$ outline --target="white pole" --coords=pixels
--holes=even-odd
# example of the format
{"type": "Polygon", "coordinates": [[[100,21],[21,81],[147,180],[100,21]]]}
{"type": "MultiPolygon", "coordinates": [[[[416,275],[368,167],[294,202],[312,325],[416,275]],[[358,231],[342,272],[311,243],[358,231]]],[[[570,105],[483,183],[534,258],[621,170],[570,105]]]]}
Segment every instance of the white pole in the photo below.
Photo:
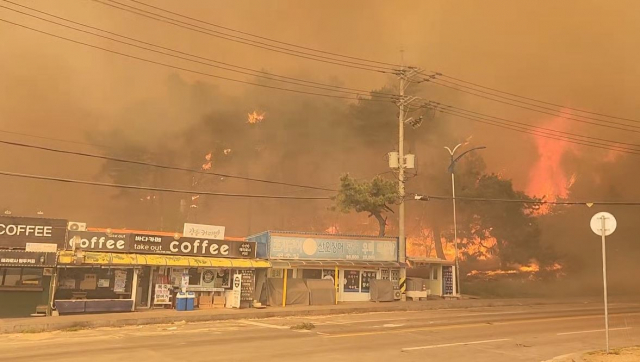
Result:
{"type": "Polygon", "coordinates": [[[606,217],[604,214],[601,218],[601,225],[602,247],[603,269],[604,300],[605,322],[606,346],[606,353],[609,354],[609,335],[608,312],[607,282],[606,267],[606,244],[605,237],[606,217]]]}
{"type": "Polygon", "coordinates": [[[131,299],[133,303],[132,302],[131,312],[135,311],[136,305],[136,299],[137,291],[138,279],[139,269],[135,268],[133,271],[132,285],[131,288],[131,299]]]}
{"type": "Polygon", "coordinates": [[[455,286],[454,295],[461,295],[460,282],[458,250],[457,225],[456,205],[455,186],[455,177],[453,172],[451,172],[452,190],[453,217],[454,227],[454,234],[455,264],[455,286]]]}

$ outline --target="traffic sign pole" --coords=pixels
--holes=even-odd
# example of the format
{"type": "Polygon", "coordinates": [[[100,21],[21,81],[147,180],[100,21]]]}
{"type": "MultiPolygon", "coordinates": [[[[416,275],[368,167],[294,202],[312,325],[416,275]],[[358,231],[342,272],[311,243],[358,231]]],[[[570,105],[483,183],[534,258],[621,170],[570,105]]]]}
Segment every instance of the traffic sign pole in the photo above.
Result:
{"type": "Polygon", "coordinates": [[[606,254],[606,215],[601,215],[601,225],[602,247],[603,274],[604,296],[605,324],[606,344],[606,353],[609,354],[609,335],[608,312],[608,298],[607,283],[607,279],[606,254]]]}
{"type": "Polygon", "coordinates": [[[606,353],[609,354],[609,334],[608,311],[608,302],[607,279],[606,252],[606,236],[611,235],[615,230],[617,226],[617,222],[615,218],[612,214],[605,212],[600,212],[593,216],[590,223],[591,228],[594,233],[601,236],[602,248],[603,285],[604,291],[604,303],[605,325],[606,349],[606,353]]]}

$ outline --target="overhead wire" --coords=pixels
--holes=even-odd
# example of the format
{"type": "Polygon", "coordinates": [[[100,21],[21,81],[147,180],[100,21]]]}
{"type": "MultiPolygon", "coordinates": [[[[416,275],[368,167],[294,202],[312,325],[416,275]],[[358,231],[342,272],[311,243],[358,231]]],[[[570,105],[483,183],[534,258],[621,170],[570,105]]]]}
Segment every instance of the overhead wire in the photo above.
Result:
{"type": "Polygon", "coordinates": [[[516,199],[494,198],[486,198],[464,197],[456,196],[455,198],[451,196],[421,195],[416,194],[414,200],[419,201],[428,201],[432,200],[443,201],[450,201],[454,199],[458,201],[485,202],[498,202],[511,203],[534,204],[568,205],[584,205],[590,207],[595,205],[614,206],[640,206],[640,202],[626,201],[556,201],[538,200],[516,199]]]}
{"type": "Polygon", "coordinates": [[[81,184],[85,185],[136,190],[142,190],[184,194],[229,197],[257,198],[268,199],[310,200],[330,200],[332,197],[299,196],[283,195],[243,194],[245,193],[227,193],[189,190],[153,187],[99,182],[47,176],[0,171],[0,175],[29,179],[59,182],[64,183],[81,184]]]}
{"type": "Polygon", "coordinates": [[[241,176],[200,170],[195,170],[190,168],[158,164],[149,162],[133,160],[84,152],[64,150],[54,148],[4,140],[0,140],[0,144],[32,149],[62,154],[72,155],[117,162],[170,170],[180,171],[198,174],[209,175],[262,183],[280,185],[315,190],[336,192],[336,189],[291,183],[255,178],[241,176]]]}
{"type": "MultiPolygon", "coordinates": [[[[199,61],[134,44],[74,27],[31,14],[0,5],[0,7],[12,11],[63,27],[130,46],[168,56],[215,68],[257,77],[279,82],[312,88],[360,96],[366,96],[370,93],[382,97],[397,97],[397,95],[388,93],[372,92],[364,90],[343,87],[308,81],[295,78],[270,74],[270,76],[260,75],[270,73],[255,70],[249,68],[239,67],[241,69],[246,69],[252,72],[262,74],[256,74],[214,65],[205,62],[199,61]],[[295,80],[294,81],[272,78],[278,77],[295,80]],[[311,84],[318,84],[322,86],[313,85],[311,84]],[[310,84],[301,84],[303,83],[312,83],[310,84]]],[[[84,24],[76,22],[28,7],[6,0],[1,0],[13,4],[69,22],[115,35],[117,36],[163,49],[216,63],[221,63],[232,67],[238,67],[229,63],[224,63],[211,59],[183,52],[151,43],[128,37],[84,24]]]]}
{"type": "Polygon", "coordinates": [[[576,111],[605,117],[634,122],[640,122],[640,120],[633,119],[627,118],[606,114],[589,111],[582,109],[569,107],[567,106],[545,101],[512,93],[471,82],[458,78],[453,77],[443,73],[435,72],[439,76],[444,77],[460,82],[472,85],[481,88],[486,89],[520,98],[529,100],[534,101],[540,103],[568,109],[576,111]]]}
{"type": "Polygon", "coordinates": [[[463,112],[470,113],[476,116],[486,117],[495,120],[497,120],[512,124],[521,125],[527,127],[531,127],[535,129],[543,130],[571,136],[579,137],[592,140],[613,143],[614,145],[618,144],[631,146],[640,148],[640,144],[626,142],[584,135],[568,132],[563,131],[545,127],[535,126],[527,123],[515,121],[499,117],[489,115],[474,111],[469,110],[451,105],[435,102],[431,103],[442,106],[459,112],[463,112]]]}
{"type": "Polygon", "coordinates": [[[484,120],[464,114],[456,113],[440,109],[440,112],[461,118],[464,118],[476,122],[495,126],[501,128],[507,129],[518,132],[538,136],[544,138],[557,140],[566,142],[576,144],[607,150],[630,154],[640,155],[640,152],[633,152],[636,150],[627,150],[621,147],[614,147],[607,145],[603,146],[599,143],[590,142],[582,140],[577,140],[571,137],[556,135],[551,134],[547,132],[537,131],[522,127],[509,125],[495,121],[490,121],[484,120]]]}
{"type": "Polygon", "coordinates": [[[581,119],[560,115],[556,113],[552,113],[533,108],[527,107],[517,104],[507,102],[497,99],[485,96],[484,95],[468,91],[431,80],[429,82],[437,85],[455,90],[461,92],[470,94],[475,96],[481,98],[487,99],[495,102],[533,111],[540,113],[549,115],[560,118],[573,121],[597,126],[607,128],[621,130],[629,132],[640,133],[640,126],[629,125],[611,121],[610,124],[602,124],[581,119]],[[613,126],[615,125],[625,126],[623,127],[613,126]],[[629,128],[623,128],[625,127],[631,127],[629,128]]]}
{"type": "Polygon", "coordinates": [[[0,133],[2,133],[21,136],[53,141],[81,145],[102,148],[113,148],[113,147],[105,145],[91,143],[57,138],[42,136],[19,132],[3,130],[0,130],[0,133]]]}
{"type": "Polygon", "coordinates": [[[111,0],[104,1],[100,0],[92,0],[92,1],[124,11],[141,16],[189,30],[215,37],[275,52],[320,62],[358,69],[381,73],[394,74],[396,69],[358,63],[345,60],[341,60],[292,50],[272,45],[262,45],[263,43],[220,32],[169,17],[111,0]],[[111,3],[120,4],[118,6],[111,3]]]}
{"type": "Polygon", "coordinates": [[[178,66],[144,58],[121,52],[91,44],[58,35],[4,19],[0,19],[2,22],[16,26],[56,38],[70,42],[126,57],[148,63],[159,65],[166,67],[191,73],[228,81],[270,89],[274,89],[294,93],[318,96],[330,98],[346,99],[350,100],[382,102],[389,102],[386,100],[381,100],[365,98],[351,97],[312,92],[274,86],[256,83],[227,77],[217,75],[178,66]]]}
{"type": "Polygon", "coordinates": [[[472,90],[480,93],[515,102],[535,107],[546,110],[554,111],[563,116],[565,115],[581,117],[582,118],[602,122],[612,122],[615,124],[626,125],[626,124],[598,118],[572,113],[552,108],[539,105],[533,103],[527,102],[493,93],[481,90],[461,84],[441,79],[436,79],[440,82],[446,83],[450,85],[472,90]]]}
{"type": "Polygon", "coordinates": [[[397,64],[377,61],[335,53],[323,50],[312,48],[278,40],[234,29],[216,24],[175,12],[137,0],[129,0],[132,2],[162,11],[174,15],[180,16],[180,17],[195,21],[229,31],[265,40],[276,43],[311,51],[321,53],[357,60],[399,68],[402,66],[397,64]]]}

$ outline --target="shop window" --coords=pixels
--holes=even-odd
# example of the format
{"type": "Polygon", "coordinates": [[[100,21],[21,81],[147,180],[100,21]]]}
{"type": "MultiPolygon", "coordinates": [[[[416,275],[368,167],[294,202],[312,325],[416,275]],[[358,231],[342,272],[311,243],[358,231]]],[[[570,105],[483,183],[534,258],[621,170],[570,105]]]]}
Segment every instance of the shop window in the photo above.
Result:
{"type": "Polygon", "coordinates": [[[360,292],[360,284],[361,280],[360,275],[360,270],[344,270],[345,279],[344,292],[360,292]]]}
{"type": "Polygon", "coordinates": [[[371,280],[375,280],[377,275],[376,271],[362,271],[361,284],[361,292],[366,293],[368,293],[370,289],[370,282],[371,280]]]}
{"type": "Polygon", "coordinates": [[[434,280],[438,280],[439,277],[438,268],[439,267],[433,266],[431,268],[431,279],[434,280]]]}
{"type": "Polygon", "coordinates": [[[34,268],[23,268],[22,273],[21,284],[27,286],[25,285],[32,286],[40,286],[42,281],[42,269],[34,268]]]}
{"type": "Polygon", "coordinates": [[[322,270],[320,269],[303,269],[302,272],[302,278],[307,279],[322,279],[322,270]]]}
{"type": "Polygon", "coordinates": [[[201,272],[199,272],[197,268],[190,268],[188,272],[189,276],[189,285],[200,285],[201,279],[201,272]]]}
{"type": "Polygon", "coordinates": [[[335,282],[335,269],[323,269],[322,272],[322,279],[325,279],[330,280],[333,282],[335,282]]]}
{"type": "Polygon", "coordinates": [[[5,287],[22,286],[27,286],[36,287],[41,286],[42,282],[42,269],[38,268],[0,268],[0,285],[5,287]]]}
{"type": "Polygon", "coordinates": [[[4,269],[4,275],[3,286],[19,286],[20,284],[21,270],[20,268],[8,268],[4,269]]]}

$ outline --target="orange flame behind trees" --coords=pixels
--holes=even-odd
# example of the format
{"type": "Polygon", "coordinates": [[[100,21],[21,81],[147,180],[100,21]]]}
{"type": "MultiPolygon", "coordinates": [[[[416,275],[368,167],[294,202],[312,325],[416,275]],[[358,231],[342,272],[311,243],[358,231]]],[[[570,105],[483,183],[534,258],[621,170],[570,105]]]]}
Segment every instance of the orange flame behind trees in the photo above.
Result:
{"type": "MultiPolygon", "coordinates": [[[[568,175],[562,166],[563,157],[567,151],[573,150],[569,143],[553,139],[546,138],[537,134],[534,137],[538,152],[538,160],[530,171],[528,184],[525,191],[531,196],[544,198],[545,201],[555,201],[560,198],[567,198],[569,194],[569,190],[575,181],[576,175],[568,175]]],[[[566,121],[563,117],[558,117],[552,121],[549,128],[562,131],[567,128],[566,121]]],[[[546,214],[550,212],[550,205],[546,204],[538,210],[537,214],[546,214]]]]}

